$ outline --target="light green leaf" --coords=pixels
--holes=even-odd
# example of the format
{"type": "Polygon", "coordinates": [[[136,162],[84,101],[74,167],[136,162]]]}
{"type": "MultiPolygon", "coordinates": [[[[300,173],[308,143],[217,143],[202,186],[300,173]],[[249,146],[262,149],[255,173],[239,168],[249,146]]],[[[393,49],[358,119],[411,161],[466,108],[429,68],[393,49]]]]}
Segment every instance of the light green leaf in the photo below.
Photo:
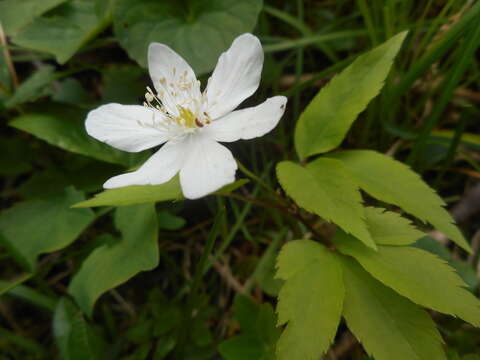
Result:
{"type": "Polygon", "coordinates": [[[90,137],[86,132],[84,122],[71,119],[67,117],[63,118],[51,115],[39,114],[28,114],[16,118],[8,124],[20,130],[25,131],[53,145],[72,152],[108,162],[128,166],[137,163],[144,157],[144,154],[133,154],[117,150],[90,137]]]}
{"type": "Polygon", "coordinates": [[[158,224],[154,205],[148,204],[117,208],[115,215],[115,225],[122,234],[121,239],[109,244],[103,245],[97,248],[88,256],[71,282],[69,288],[69,293],[73,296],[80,307],[85,313],[91,316],[95,302],[106,291],[113,288],[126,281],[141,271],[151,270],[157,266],[159,261],[158,244],[158,224]]]}
{"type": "Polygon", "coordinates": [[[341,253],[352,256],[373,276],[402,295],[418,304],[440,312],[457,316],[476,326],[480,326],[480,302],[465,288],[466,284],[461,279],[452,267],[448,265],[445,261],[430,253],[417,248],[406,246],[379,246],[378,252],[373,251],[354,239],[349,235],[338,229],[335,240],[341,253]]]}
{"type": "Polygon", "coordinates": [[[54,335],[63,360],[80,360],[84,359],[99,360],[103,359],[101,338],[99,334],[93,330],[91,326],[87,323],[81,311],[68,299],[64,297],[58,302],[54,316],[53,323],[53,329],[54,335]]]}
{"type": "Polygon", "coordinates": [[[4,0],[0,2],[0,20],[6,34],[10,36],[12,35],[23,27],[31,22],[37,17],[59,5],[67,1],[68,0],[24,0],[20,1],[16,0],[4,0]]]}
{"type": "Polygon", "coordinates": [[[278,269],[277,276],[285,281],[279,295],[277,310],[279,317],[278,325],[288,323],[277,345],[277,360],[316,360],[326,351],[333,340],[340,320],[344,296],[344,288],[341,267],[335,254],[320,244],[309,240],[297,240],[288,243],[283,247],[278,258],[278,269]]]}
{"type": "Polygon", "coordinates": [[[408,245],[413,243],[426,235],[414,227],[408,219],[404,218],[397,213],[388,211],[381,208],[367,207],[365,210],[367,225],[372,238],[376,244],[383,245],[408,245]]]}
{"type": "Polygon", "coordinates": [[[308,164],[306,168],[289,161],[280,162],[277,166],[277,175],[280,183],[287,194],[301,207],[320,216],[326,220],[335,223],[348,232],[354,235],[367,245],[377,248],[370,235],[364,220],[365,216],[361,196],[356,184],[353,180],[346,167],[340,162],[332,159],[320,158],[308,164]]]}
{"type": "Polygon", "coordinates": [[[249,360],[253,359],[264,360],[275,360],[275,347],[277,340],[280,335],[280,329],[275,326],[276,322],[276,317],[270,304],[267,303],[259,305],[255,303],[250,299],[242,295],[237,295],[234,302],[235,318],[239,321],[241,329],[240,335],[235,336],[221,343],[219,347],[220,354],[227,360],[249,360]]]}
{"type": "Polygon", "coordinates": [[[467,251],[471,251],[470,247],[457,227],[453,224],[453,220],[448,212],[443,208],[444,202],[420,177],[407,166],[402,163],[382,154],[368,150],[353,150],[333,153],[328,155],[344,162],[355,177],[360,187],[371,195],[382,201],[399,206],[405,211],[424,221],[431,223],[434,227],[443,232],[456,243],[467,251]]]}
{"type": "Polygon", "coordinates": [[[156,202],[181,199],[183,196],[181,190],[178,176],[176,176],[169,181],[163,184],[157,185],[145,185],[143,186],[137,185],[114,189],[106,190],[98,194],[93,198],[76,204],[72,207],[78,208],[104,206],[122,206],[146,203],[152,203],[156,202]]]}
{"type": "Polygon", "coordinates": [[[53,66],[43,66],[20,85],[12,97],[8,99],[5,103],[7,108],[12,107],[28,102],[34,101],[48,93],[47,86],[51,85],[52,81],[55,79],[54,70],[55,70],[53,66]]]}
{"type": "Polygon", "coordinates": [[[48,53],[54,55],[59,63],[63,64],[69,60],[79,49],[103,30],[108,23],[107,20],[98,18],[95,9],[94,1],[72,0],[56,9],[54,13],[48,16],[44,16],[36,19],[30,24],[17,33],[13,40],[15,44],[31,49],[48,53]]]}
{"type": "Polygon", "coordinates": [[[152,42],[158,42],[166,44],[180,54],[193,68],[198,75],[212,70],[215,65],[220,54],[228,48],[235,37],[243,33],[252,31],[257,21],[258,15],[262,7],[262,0],[228,0],[188,1],[182,6],[176,2],[152,0],[117,0],[114,15],[114,31],[122,46],[127,50],[128,54],[140,64],[146,66],[148,45],[152,42]]]}
{"type": "Polygon", "coordinates": [[[407,299],[403,297],[373,278],[352,259],[341,256],[345,286],[345,296],[343,314],[349,328],[363,345],[366,351],[377,360],[442,360],[446,359],[442,346],[442,341],[441,337],[428,313],[407,299]]]}
{"type": "Polygon", "coordinates": [[[82,193],[70,187],[60,194],[52,195],[47,198],[21,202],[6,210],[0,214],[0,231],[4,236],[6,245],[29,270],[33,270],[37,255],[58,250],[68,245],[75,240],[94,218],[94,213],[89,209],[70,209],[71,205],[80,201],[84,198],[82,193]]]}
{"type": "Polygon", "coordinates": [[[380,91],[392,65],[394,58],[398,52],[407,33],[402,32],[381,45],[365,54],[360,56],[340,74],[333,79],[323,88],[319,92],[302,113],[297,123],[295,131],[295,147],[300,158],[304,159],[309,156],[329,151],[339,146],[358,114],[364,110],[368,104],[380,91]]]}

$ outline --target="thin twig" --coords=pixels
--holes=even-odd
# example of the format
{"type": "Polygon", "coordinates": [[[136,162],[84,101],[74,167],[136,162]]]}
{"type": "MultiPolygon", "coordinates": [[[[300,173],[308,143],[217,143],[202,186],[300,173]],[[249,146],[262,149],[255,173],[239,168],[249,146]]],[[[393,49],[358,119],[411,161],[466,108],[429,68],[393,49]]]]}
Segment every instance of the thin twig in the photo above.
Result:
{"type": "Polygon", "coordinates": [[[17,73],[16,73],[12,59],[8,48],[7,41],[1,21],[0,22],[0,42],[3,48],[3,53],[7,67],[8,68],[14,89],[18,88],[19,84],[17,73]]]}

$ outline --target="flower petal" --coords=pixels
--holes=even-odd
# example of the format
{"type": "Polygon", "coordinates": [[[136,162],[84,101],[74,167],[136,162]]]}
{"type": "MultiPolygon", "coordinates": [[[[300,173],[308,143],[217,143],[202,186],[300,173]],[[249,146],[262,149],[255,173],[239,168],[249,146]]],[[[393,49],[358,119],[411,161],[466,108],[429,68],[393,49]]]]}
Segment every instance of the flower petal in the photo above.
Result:
{"type": "Polygon", "coordinates": [[[215,121],[205,128],[205,132],[216,141],[225,142],[232,142],[241,139],[250,139],[262,136],[272,130],[277,125],[285,110],[287,98],[283,96],[277,96],[268,99],[260,105],[240,110],[234,111],[215,121]]]}
{"type": "Polygon", "coordinates": [[[204,196],[219,189],[223,186],[233,182],[235,179],[235,173],[237,168],[237,164],[231,153],[227,148],[204,135],[198,133],[198,136],[191,136],[190,142],[188,158],[180,171],[180,182],[184,196],[190,199],[196,199],[204,196]]]}
{"type": "Polygon", "coordinates": [[[87,134],[118,149],[131,152],[137,152],[154,147],[163,143],[168,140],[169,134],[164,128],[155,126],[166,120],[164,116],[161,112],[154,109],[136,105],[124,105],[112,103],[98,107],[98,108],[89,112],[85,123],[87,134]]]}
{"type": "Polygon", "coordinates": [[[136,171],[120,175],[113,177],[106,181],[103,187],[107,189],[123,187],[133,185],[156,185],[164,183],[170,180],[179,171],[183,164],[186,152],[184,147],[185,145],[185,141],[175,142],[170,141],[162,147],[153,155],[136,171]]]}
{"type": "Polygon", "coordinates": [[[229,49],[220,56],[218,62],[214,71],[208,82],[206,92],[208,103],[208,114],[211,119],[216,119],[235,109],[241,102],[250,96],[257,90],[260,80],[263,63],[263,51],[260,42],[257,37],[247,33],[236,38],[229,49]]]}
{"type": "Polygon", "coordinates": [[[188,108],[194,112],[199,111],[196,107],[201,105],[191,100],[199,100],[201,96],[200,87],[193,70],[185,60],[168,46],[160,43],[150,43],[148,50],[148,63],[150,76],[158,95],[169,112],[179,116],[177,105],[188,108]]]}

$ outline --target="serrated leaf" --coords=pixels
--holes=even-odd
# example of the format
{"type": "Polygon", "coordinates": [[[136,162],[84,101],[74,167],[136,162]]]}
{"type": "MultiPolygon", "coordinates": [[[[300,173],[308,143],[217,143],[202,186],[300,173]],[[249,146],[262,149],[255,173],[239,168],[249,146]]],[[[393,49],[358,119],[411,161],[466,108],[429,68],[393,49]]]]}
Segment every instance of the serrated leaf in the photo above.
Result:
{"type": "Polygon", "coordinates": [[[364,110],[369,102],[377,95],[382,87],[392,65],[394,58],[398,52],[407,33],[402,32],[381,45],[365,54],[360,56],[348,67],[341,73],[334,78],[323,88],[319,92],[302,113],[297,123],[295,131],[295,148],[300,158],[304,159],[309,156],[329,151],[339,146],[358,114],[364,110]]]}
{"type": "Polygon", "coordinates": [[[37,17],[57,6],[67,1],[68,0],[24,0],[20,1],[16,0],[4,0],[0,2],[0,22],[1,22],[6,34],[10,36],[32,21],[37,17]]]}
{"type": "Polygon", "coordinates": [[[280,330],[275,326],[276,322],[276,317],[270,304],[266,303],[260,305],[256,304],[250,299],[242,295],[237,295],[234,302],[235,318],[239,321],[241,328],[241,333],[221,343],[219,347],[220,354],[227,360],[248,360],[252,359],[265,360],[275,360],[275,348],[276,342],[280,334],[280,330]]]}
{"type": "Polygon", "coordinates": [[[50,85],[55,78],[54,72],[55,68],[47,65],[42,67],[22,83],[16,90],[13,96],[8,99],[5,103],[5,107],[9,108],[28,102],[33,101],[37,99],[42,96],[47,94],[46,87],[50,85]]]}
{"type": "Polygon", "coordinates": [[[157,266],[159,261],[158,246],[158,229],[157,216],[153,204],[117,208],[115,215],[115,225],[122,234],[121,239],[111,244],[107,244],[95,249],[86,259],[70,284],[69,291],[83,311],[90,316],[96,301],[104,292],[126,281],[141,271],[150,270],[157,266]]]}
{"type": "Polygon", "coordinates": [[[157,185],[146,185],[142,186],[138,185],[106,190],[98,194],[93,198],[73,205],[74,208],[79,208],[103,206],[123,206],[146,203],[152,203],[156,202],[181,199],[183,196],[181,190],[178,176],[175,176],[169,181],[163,184],[157,185]]]}
{"type": "Polygon", "coordinates": [[[59,63],[63,64],[69,60],[81,47],[103,30],[108,23],[106,19],[101,19],[97,16],[94,1],[72,0],[55,9],[55,13],[37,18],[14,36],[13,41],[16,44],[31,49],[48,53],[54,55],[59,63]]]}
{"type": "Polygon", "coordinates": [[[151,0],[118,0],[115,5],[114,18],[114,31],[120,43],[126,50],[130,56],[143,66],[146,66],[148,45],[152,42],[159,42],[168,45],[181,55],[190,64],[198,75],[212,70],[215,65],[220,54],[228,48],[235,37],[246,32],[251,32],[256,24],[258,15],[262,8],[262,0],[213,0],[197,2],[187,2],[183,9],[175,2],[151,0]]]}
{"type": "Polygon", "coordinates": [[[345,287],[345,296],[343,314],[350,330],[363,345],[366,351],[377,360],[442,360],[446,359],[442,346],[442,341],[441,337],[428,313],[410,301],[373,278],[352,259],[341,257],[345,287]]]}
{"type": "Polygon", "coordinates": [[[470,247],[459,230],[453,223],[453,219],[444,208],[445,203],[421,178],[418,174],[402,163],[377,152],[369,150],[352,150],[333,153],[327,156],[343,161],[354,176],[361,188],[371,195],[382,201],[399,206],[405,211],[424,221],[431,223],[434,227],[443,232],[457,244],[471,253],[470,247]]]}
{"type": "Polygon", "coordinates": [[[56,308],[53,321],[53,328],[54,336],[63,359],[68,360],[79,360],[84,359],[99,360],[103,358],[100,335],[93,331],[92,327],[88,324],[80,310],[68,299],[64,297],[59,300],[56,308]]]}
{"type": "Polygon", "coordinates": [[[408,219],[404,218],[397,213],[388,211],[382,208],[366,207],[365,210],[367,225],[372,238],[376,244],[383,245],[410,245],[426,235],[422,232],[414,227],[408,219]]]}
{"type": "Polygon", "coordinates": [[[368,246],[376,247],[368,231],[365,221],[364,209],[361,203],[362,199],[356,184],[352,179],[345,166],[340,161],[324,158],[320,158],[308,164],[306,168],[289,161],[280,162],[277,166],[277,176],[282,187],[289,196],[301,207],[320,216],[326,220],[335,223],[348,232],[353,234],[368,246]]]}
{"type": "Polygon", "coordinates": [[[58,250],[72,243],[96,216],[90,209],[70,209],[71,205],[84,199],[84,194],[69,186],[64,192],[44,198],[21,202],[2,212],[0,216],[0,231],[4,236],[5,244],[29,270],[33,270],[38,255],[58,250]]]}
{"type": "Polygon", "coordinates": [[[129,166],[141,160],[143,156],[142,154],[132,154],[117,150],[90,137],[85,131],[84,121],[43,114],[28,114],[16,118],[9,123],[9,125],[21,130],[29,133],[47,142],[52,145],[57,146],[68,151],[87,156],[100,160],[125,166],[129,166]]]}
{"type": "Polygon", "coordinates": [[[445,261],[430,253],[410,246],[379,246],[377,252],[373,251],[354,239],[349,235],[338,229],[335,241],[340,251],[355,258],[369,273],[386,285],[418,304],[440,312],[457,316],[476,326],[480,326],[480,301],[475,296],[465,289],[466,284],[460,278],[453,268],[448,265],[445,261]]]}
{"type": "Polygon", "coordinates": [[[277,265],[278,269],[277,277],[286,280],[279,294],[277,309],[279,317],[278,325],[287,324],[277,344],[277,359],[282,360],[316,360],[326,351],[333,340],[340,320],[344,295],[344,288],[341,267],[335,254],[320,244],[310,240],[298,240],[287,243],[281,250],[277,265]]]}

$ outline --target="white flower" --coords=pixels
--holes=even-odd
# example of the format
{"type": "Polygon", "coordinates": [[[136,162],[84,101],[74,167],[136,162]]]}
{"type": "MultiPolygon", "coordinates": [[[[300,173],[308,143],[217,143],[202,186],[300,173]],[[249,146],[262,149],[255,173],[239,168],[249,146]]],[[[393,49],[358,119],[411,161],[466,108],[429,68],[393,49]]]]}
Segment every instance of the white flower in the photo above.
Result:
{"type": "Polygon", "coordinates": [[[250,139],[264,135],[275,127],[285,111],[286,97],[275,96],[254,107],[234,111],[237,106],[256,91],[259,84],[263,62],[263,52],[259,40],[251,34],[243,34],[235,39],[228,51],[221,55],[205,90],[201,93],[200,84],[187,62],[166,45],[158,43],[151,43],[148,50],[149,71],[156,93],[147,87],[144,106],[113,104],[103,105],[89,113],[86,120],[86,129],[89,135],[116,148],[131,152],[139,152],[163,144],[161,148],[144,163],[138,170],[110,178],[103,186],[108,189],[134,185],[157,185],[168,181],[179,172],[181,188],[185,197],[191,199],[200,198],[234,181],[237,165],[230,151],[218,142],[231,142],[242,139],[250,139]]]}

